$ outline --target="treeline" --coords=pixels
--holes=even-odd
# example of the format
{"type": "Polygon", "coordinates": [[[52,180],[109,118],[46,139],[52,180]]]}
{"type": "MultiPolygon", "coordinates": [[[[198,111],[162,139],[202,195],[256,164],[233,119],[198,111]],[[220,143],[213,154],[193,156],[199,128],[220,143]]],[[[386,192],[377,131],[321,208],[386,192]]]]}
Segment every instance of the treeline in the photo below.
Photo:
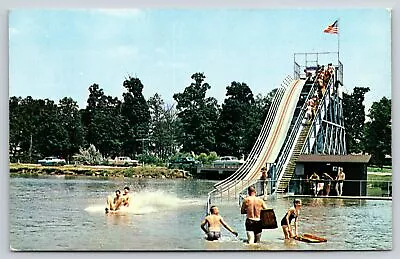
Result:
{"type": "Polygon", "coordinates": [[[268,111],[275,89],[265,96],[260,95],[254,96],[249,86],[244,83],[233,82],[227,88],[226,98],[221,106],[214,97],[206,97],[206,93],[212,87],[205,81],[206,77],[202,72],[191,75],[193,82],[180,93],[173,94],[176,104],[170,105],[165,103],[160,95],[156,94],[145,101],[143,94],[143,85],[139,78],[130,77],[123,81],[124,92],[121,99],[108,95],[96,84],[89,86],[89,95],[85,109],[79,109],[77,102],[67,96],[56,103],[52,100],[15,97],[9,99],[9,149],[11,162],[33,162],[46,156],[55,155],[71,160],[73,155],[79,152],[79,148],[88,148],[92,143],[104,157],[127,156],[134,158],[145,155],[164,161],[178,152],[196,154],[215,152],[221,155],[234,155],[239,157],[250,152],[268,111]]]}
{"type": "Polygon", "coordinates": [[[367,87],[355,87],[352,94],[348,94],[344,93],[343,100],[343,108],[344,122],[346,130],[346,141],[348,153],[363,154],[367,153],[372,155],[370,163],[381,167],[386,164],[391,166],[392,144],[392,130],[391,125],[392,121],[391,110],[391,100],[385,97],[381,98],[378,102],[374,102],[369,110],[367,115],[365,114],[364,97],[365,94],[371,90],[367,87]],[[387,154],[390,158],[384,158],[387,154]]]}
{"type": "MultiPolygon", "coordinates": [[[[85,109],[79,109],[77,102],[67,96],[56,103],[52,100],[15,97],[10,97],[9,104],[9,150],[11,162],[34,162],[38,159],[52,155],[63,157],[70,161],[79,150],[94,145],[104,157],[125,156],[155,162],[161,162],[178,153],[197,154],[215,152],[219,155],[232,155],[240,157],[249,153],[261,129],[276,89],[265,95],[254,96],[250,88],[246,83],[232,82],[226,89],[226,96],[221,106],[214,97],[206,97],[208,90],[212,87],[207,83],[204,73],[195,73],[191,77],[193,81],[182,93],[174,93],[173,97],[176,103],[172,105],[166,104],[160,95],[156,94],[147,100],[143,96],[143,85],[139,78],[128,77],[123,82],[124,92],[121,99],[105,94],[98,84],[89,85],[89,95],[85,109]]],[[[348,152],[367,152],[372,154],[375,163],[383,163],[385,154],[390,154],[391,138],[391,101],[385,98],[373,104],[369,116],[370,120],[366,123],[363,101],[368,88],[355,88],[352,94],[344,94],[344,112],[348,152]]]]}

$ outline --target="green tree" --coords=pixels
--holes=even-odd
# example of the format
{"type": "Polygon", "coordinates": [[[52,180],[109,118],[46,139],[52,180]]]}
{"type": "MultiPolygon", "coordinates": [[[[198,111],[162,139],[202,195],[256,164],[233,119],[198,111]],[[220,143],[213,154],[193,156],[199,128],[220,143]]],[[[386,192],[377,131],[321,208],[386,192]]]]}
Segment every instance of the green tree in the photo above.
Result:
{"type": "Polygon", "coordinates": [[[246,141],[245,150],[245,154],[249,154],[254,145],[257,138],[260,133],[262,127],[267,115],[273,99],[277,90],[278,89],[274,89],[265,96],[258,94],[256,97],[254,102],[251,107],[251,111],[249,114],[247,132],[245,136],[246,141]]]}
{"type": "Polygon", "coordinates": [[[364,95],[371,90],[367,87],[355,87],[352,94],[343,93],[343,107],[344,125],[346,129],[346,144],[348,153],[356,153],[365,152],[365,136],[364,132],[365,118],[365,114],[364,95]]]}
{"type": "Polygon", "coordinates": [[[64,153],[68,161],[71,160],[73,154],[77,152],[84,142],[84,133],[83,126],[81,122],[81,116],[79,112],[79,108],[76,101],[71,98],[65,97],[59,101],[58,107],[60,114],[60,122],[62,127],[67,131],[68,139],[67,144],[62,153],[64,153]]]}
{"type": "MultiPolygon", "coordinates": [[[[27,134],[27,132],[24,115],[24,110],[22,106],[23,101],[21,97],[16,97],[14,96],[9,99],[9,144],[10,162],[16,162],[20,159],[22,159],[22,155],[24,151],[27,151],[26,149],[24,150],[24,146],[26,138],[23,134],[27,134]]],[[[29,149],[29,142],[27,147],[29,149]]]]}
{"type": "Polygon", "coordinates": [[[150,151],[155,154],[155,156],[164,160],[174,152],[176,144],[176,139],[174,135],[176,131],[176,112],[174,112],[174,106],[169,106],[165,104],[160,95],[156,93],[154,96],[149,98],[148,103],[149,108],[151,117],[150,134],[150,151]]]}
{"type": "Polygon", "coordinates": [[[109,96],[104,98],[103,107],[99,107],[94,111],[92,121],[92,144],[98,147],[99,151],[106,157],[112,157],[120,155],[122,147],[122,126],[120,126],[124,123],[124,119],[120,112],[121,102],[116,98],[109,96]]]}
{"type": "Polygon", "coordinates": [[[391,130],[391,100],[384,97],[378,102],[374,102],[369,110],[369,115],[370,121],[367,122],[365,126],[366,138],[366,151],[372,155],[371,160],[372,163],[381,167],[384,165],[385,155],[391,155],[391,141],[392,137],[391,130]]]}
{"type": "Polygon", "coordinates": [[[86,131],[86,144],[92,144],[97,147],[102,154],[106,156],[113,156],[120,155],[122,147],[123,135],[123,127],[125,120],[120,112],[122,104],[117,98],[110,96],[106,96],[101,88],[96,84],[94,84],[89,87],[89,95],[86,108],[83,114],[83,121],[86,131]]]}
{"type": "Polygon", "coordinates": [[[83,124],[85,128],[85,139],[88,144],[94,144],[97,142],[96,125],[93,121],[95,116],[96,110],[104,106],[103,103],[105,97],[104,94],[103,89],[100,88],[98,84],[94,84],[90,86],[89,87],[89,96],[87,100],[87,105],[83,114],[82,118],[83,124]]]}
{"type": "Polygon", "coordinates": [[[177,93],[172,96],[177,102],[177,106],[179,122],[179,126],[182,133],[179,140],[183,147],[182,152],[208,153],[215,148],[215,135],[216,123],[218,116],[218,106],[216,98],[210,97],[206,98],[206,91],[212,87],[209,84],[204,82],[206,76],[202,73],[195,73],[190,77],[195,81],[185,88],[183,93],[177,93]]]}
{"type": "Polygon", "coordinates": [[[99,150],[97,150],[95,146],[92,143],[87,149],[83,148],[79,148],[79,152],[74,155],[75,160],[83,164],[96,165],[100,164],[102,163],[104,159],[102,155],[99,150]]]}
{"type": "Polygon", "coordinates": [[[122,114],[125,118],[123,126],[124,135],[123,136],[124,141],[123,146],[124,153],[128,155],[134,156],[139,149],[142,154],[145,152],[143,145],[138,145],[140,138],[143,141],[149,138],[149,130],[151,117],[149,107],[142,93],[144,87],[139,78],[128,77],[123,83],[123,85],[126,90],[123,94],[123,100],[121,110],[122,114]]]}
{"type": "Polygon", "coordinates": [[[247,152],[248,140],[246,137],[248,133],[248,127],[250,123],[250,118],[252,105],[254,105],[254,98],[251,89],[244,83],[232,82],[231,85],[226,87],[227,91],[226,95],[227,97],[224,101],[219,119],[218,120],[218,127],[216,136],[217,144],[217,153],[223,155],[234,155],[238,157],[242,156],[243,154],[247,152]]]}

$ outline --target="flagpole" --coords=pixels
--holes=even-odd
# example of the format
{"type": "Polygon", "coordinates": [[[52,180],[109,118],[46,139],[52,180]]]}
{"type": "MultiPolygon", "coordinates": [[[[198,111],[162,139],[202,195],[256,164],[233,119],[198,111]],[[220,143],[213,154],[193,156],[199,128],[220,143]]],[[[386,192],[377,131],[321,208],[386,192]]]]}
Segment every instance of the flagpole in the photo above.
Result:
{"type": "Polygon", "coordinates": [[[339,26],[339,22],[340,18],[338,18],[337,20],[338,34],[337,32],[338,39],[337,48],[338,64],[339,67],[340,58],[339,60],[339,55],[340,51],[339,53],[340,47],[340,35],[339,26]]]}

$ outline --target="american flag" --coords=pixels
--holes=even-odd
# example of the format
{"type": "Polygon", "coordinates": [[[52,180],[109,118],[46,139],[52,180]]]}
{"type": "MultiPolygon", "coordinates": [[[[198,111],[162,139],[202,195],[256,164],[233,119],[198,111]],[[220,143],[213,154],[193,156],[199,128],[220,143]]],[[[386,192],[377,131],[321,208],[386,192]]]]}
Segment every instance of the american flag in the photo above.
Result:
{"type": "Polygon", "coordinates": [[[323,32],[326,33],[334,34],[338,34],[338,20],[337,20],[332,24],[328,25],[324,30],[323,32]]]}

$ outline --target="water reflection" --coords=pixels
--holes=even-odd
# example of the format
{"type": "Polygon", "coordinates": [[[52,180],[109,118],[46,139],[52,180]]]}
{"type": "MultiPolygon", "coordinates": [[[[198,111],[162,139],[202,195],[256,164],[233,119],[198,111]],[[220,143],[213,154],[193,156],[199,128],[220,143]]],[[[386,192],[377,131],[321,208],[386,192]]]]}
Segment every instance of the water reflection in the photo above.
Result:
{"type": "Polygon", "coordinates": [[[110,213],[105,215],[107,225],[126,225],[124,226],[130,225],[131,222],[131,218],[129,214],[127,213],[110,213]]]}

